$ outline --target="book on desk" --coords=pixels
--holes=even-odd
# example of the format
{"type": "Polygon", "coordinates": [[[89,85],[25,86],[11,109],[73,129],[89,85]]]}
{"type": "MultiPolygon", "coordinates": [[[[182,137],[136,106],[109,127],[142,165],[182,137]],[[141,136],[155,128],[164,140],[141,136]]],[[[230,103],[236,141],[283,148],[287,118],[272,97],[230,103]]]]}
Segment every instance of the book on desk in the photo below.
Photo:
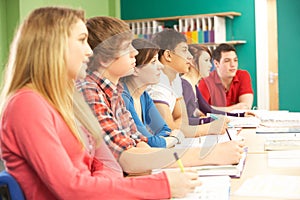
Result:
{"type": "Polygon", "coordinates": [[[300,128],[290,128],[286,127],[282,128],[271,128],[261,127],[256,129],[256,134],[258,134],[264,137],[265,139],[264,146],[264,150],[268,151],[272,151],[289,150],[300,149],[300,128]]]}

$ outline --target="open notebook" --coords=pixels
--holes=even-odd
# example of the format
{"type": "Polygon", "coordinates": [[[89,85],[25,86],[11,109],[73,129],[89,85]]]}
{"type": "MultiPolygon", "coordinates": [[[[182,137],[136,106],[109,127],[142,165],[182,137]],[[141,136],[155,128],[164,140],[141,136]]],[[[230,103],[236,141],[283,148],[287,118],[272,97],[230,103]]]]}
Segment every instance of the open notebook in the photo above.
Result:
{"type": "Polygon", "coordinates": [[[231,187],[230,181],[230,177],[228,176],[208,176],[206,177],[200,177],[202,184],[201,186],[195,188],[195,190],[187,195],[186,197],[182,198],[173,198],[173,200],[193,200],[197,199],[206,200],[229,200],[230,198],[230,185],[231,187]]]}
{"type": "Polygon", "coordinates": [[[197,170],[199,176],[213,176],[226,175],[235,178],[239,178],[241,175],[243,171],[246,160],[247,154],[247,148],[245,148],[244,152],[241,159],[239,163],[235,165],[208,165],[204,166],[190,167],[193,169],[197,170]]]}
{"type": "MultiPolygon", "coordinates": [[[[241,159],[239,163],[235,165],[209,165],[201,166],[189,167],[187,168],[196,170],[199,176],[229,176],[233,178],[239,178],[241,175],[243,171],[246,160],[247,154],[247,148],[245,148],[241,159]]],[[[170,170],[179,170],[176,168],[165,168],[167,169],[154,169],[152,170],[152,174],[154,174],[162,171],[163,170],[165,171],[170,170]]]]}

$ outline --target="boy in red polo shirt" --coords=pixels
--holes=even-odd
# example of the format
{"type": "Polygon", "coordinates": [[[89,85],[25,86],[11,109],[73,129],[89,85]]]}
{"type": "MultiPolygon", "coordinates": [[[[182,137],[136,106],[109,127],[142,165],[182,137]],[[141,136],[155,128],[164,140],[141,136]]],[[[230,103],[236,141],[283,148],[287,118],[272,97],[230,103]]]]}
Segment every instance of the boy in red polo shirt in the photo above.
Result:
{"type": "Polygon", "coordinates": [[[234,109],[249,109],[252,107],[253,99],[253,91],[251,83],[251,79],[249,73],[245,70],[238,70],[238,59],[235,48],[231,45],[227,44],[221,44],[213,51],[213,56],[214,64],[216,68],[208,77],[204,78],[200,81],[198,86],[205,100],[211,105],[223,110],[230,111],[234,109]]]}

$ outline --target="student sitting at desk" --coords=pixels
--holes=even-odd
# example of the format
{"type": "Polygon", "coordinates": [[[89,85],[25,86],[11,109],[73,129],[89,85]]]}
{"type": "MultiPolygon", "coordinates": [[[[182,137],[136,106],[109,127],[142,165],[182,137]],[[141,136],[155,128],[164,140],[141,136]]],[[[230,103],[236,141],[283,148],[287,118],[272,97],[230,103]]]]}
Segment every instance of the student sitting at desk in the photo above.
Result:
{"type": "MultiPolygon", "coordinates": [[[[227,120],[223,118],[224,119],[215,120],[210,123],[204,123],[200,125],[190,125],[186,110],[186,106],[182,94],[182,84],[179,75],[180,74],[188,72],[192,62],[192,56],[188,50],[188,46],[186,36],[172,29],[166,29],[163,31],[155,34],[152,39],[153,42],[160,46],[159,57],[160,62],[164,65],[160,78],[160,82],[154,85],[150,85],[147,89],[147,91],[153,100],[157,108],[168,125],[172,129],[178,129],[182,130],[186,137],[198,137],[211,134],[224,134],[227,127],[227,120]]],[[[211,122],[210,118],[207,122],[211,122]]]]}
{"type": "Polygon", "coordinates": [[[206,101],[201,94],[197,85],[199,81],[203,77],[209,76],[210,70],[212,66],[211,61],[211,55],[210,50],[206,47],[199,44],[189,44],[189,50],[193,56],[193,63],[189,69],[189,71],[185,73],[181,76],[182,82],[183,91],[183,95],[185,102],[187,110],[187,114],[189,118],[189,125],[195,125],[203,123],[210,120],[207,120],[206,116],[208,113],[225,115],[228,116],[240,117],[249,116],[253,116],[254,114],[250,112],[234,113],[226,112],[212,108],[206,101]]]}
{"type": "Polygon", "coordinates": [[[171,131],[171,130],[166,124],[164,120],[161,116],[149,95],[145,90],[148,85],[155,84],[159,82],[161,70],[163,66],[158,59],[158,55],[159,47],[147,40],[143,39],[134,39],[132,43],[133,47],[138,50],[138,54],[136,57],[136,66],[133,74],[122,78],[124,89],[122,96],[125,102],[126,107],[130,112],[133,118],[139,132],[148,138],[148,144],[152,147],[168,147],[177,143],[180,143],[184,136],[182,132],[178,130],[171,131]]]}
{"type": "MultiPolygon", "coordinates": [[[[133,39],[132,33],[127,23],[117,18],[107,17],[94,17],[87,20],[87,27],[89,31],[88,42],[93,50],[93,54],[88,65],[88,73],[85,79],[78,82],[78,86],[94,113],[105,134],[104,140],[107,144],[122,167],[123,171],[127,173],[139,173],[146,172],[153,169],[178,166],[174,162],[173,149],[159,148],[151,148],[147,143],[147,138],[138,131],[130,113],[126,108],[122,97],[123,87],[119,80],[123,77],[133,73],[137,52],[131,44],[133,39]]],[[[201,148],[180,149],[178,153],[182,160],[184,166],[195,166],[211,164],[229,164],[238,163],[242,155],[244,143],[235,141],[228,142],[217,144],[205,156],[200,159],[200,154],[201,148]]]]}
{"type": "Polygon", "coordinates": [[[251,83],[251,79],[249,73],[245,70],[238,70],[238,59],[235,48],[231,45],[227,44],[220,44],[213,52],[213,61],[216,68],[213,72],[210,73],[208,77],[201,79],[198,86],[202,95],[207,102],[214,107],[226,111],[231,111],[234,109],[251,109],[253,101],[253,91],[251,83]]]}
{"type": "Polygon", "coordinates": [[[41,200],[62,199],[87,199],[91,200],[102,199],[168,199],[172,197],[182,197],[200,185],[197,173],[185,172],[165,172],[157,174],[124,179],[122,169],[102,139],[102,132],[97,120],[84,100],[74,87],[74,82],[77,77],[84,77],[88,57],[92,55],[92,51],[87,42],[88,32],[85,24],[84,11],[54,7],[47,7],[34,10],[21,25],[11,46],[10,57],[7,66],[4,87],[1,93],[0,108],[1,112],[0,135],[1,160],[3,159],[7,171],[17,180],[23,191],[25,199],[41,200]]]}

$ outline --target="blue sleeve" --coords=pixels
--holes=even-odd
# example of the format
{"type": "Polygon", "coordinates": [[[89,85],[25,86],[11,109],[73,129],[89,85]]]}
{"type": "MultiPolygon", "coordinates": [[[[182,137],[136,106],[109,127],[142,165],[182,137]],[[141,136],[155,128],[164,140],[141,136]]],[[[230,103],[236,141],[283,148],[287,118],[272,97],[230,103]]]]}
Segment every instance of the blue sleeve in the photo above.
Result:
{"type": "Polygon", "coordinates": [[[155,105],[153,101],[147,92],[144,92],[144,93],[141,98],[141,102],[143,115],[143,119],[147,126],[149,126],[154,135],[161,136],[168,136],[171,131],[171,130],[167,125],[165,121],[160,114],[155,105]]]}
{"type": "Polygon", "coordinates": [[[146,127],[139,118],[135,110],[133,100],[129,93],[124,90],[122,94],[123,99],[125,103],[127,110],[130,112],[135,123],[139,132],[143,134],[144,136],[148,138],[148,144],[152,147],[160,147],[165,148],[166,146],[166,140],[163,138],[159,136],[154,135],[149,132],[146,127]]]}

